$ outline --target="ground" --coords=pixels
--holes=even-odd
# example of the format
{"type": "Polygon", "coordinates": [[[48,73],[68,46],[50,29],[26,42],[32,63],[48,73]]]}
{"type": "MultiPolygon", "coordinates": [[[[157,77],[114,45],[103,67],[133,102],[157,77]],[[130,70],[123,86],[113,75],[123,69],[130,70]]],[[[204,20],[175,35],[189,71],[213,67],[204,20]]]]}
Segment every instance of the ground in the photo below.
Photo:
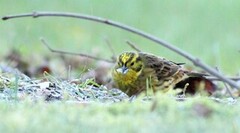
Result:
{"type": "MultiPolygon", "coordinates": [[[[0,88],[12,88],[7,91],[1,92],[0,112],[2,115],[0,121],[0,132],[77,132],[81,131],[88,132],[198,132],[238,132],[240,123],[238,113],[240,109],[238,97],[234,100],[224,93],[225,89],[221,82],[217,83],[219,91],[221,95],[216,97],[198,96],[184,98],[184,100],[176,100],[176,97],[159,95],[151,100],[147,100],[142,97],[130,101],[127,97],[120,97],[125,100],[114,100],[113,93],[108,93],[103,86],[100,91],[90,91],[86,89],[82,92],[94,93],[87,98],[94,98],[89,101],[76,102],[70,98],[47,102],[45,98],[51,93],[44,91],[44,97],[34,100],[24,95],[18,95],[18,92],[28,93],[27,88],[21,90],[22,85],[18,86],[23,79],[13,74],[10,84],[4,85],[6,76],[1,73],[0,88]],[[105,95],[110,99],[99,100],[95,96],[100,93],[105,95]],[[6,93],[8,97],[4,97],[6,93]]],[[[156,2],[152,2],[141,0],[102,1],[86,0],[77,1],[77,0],[66,2],[37,0],[33,1],[19,1],[15,3],[5,0],[1,0],[0,16],[25,13],[35,11],[51,11],[70,12],[87,14],[106,18],[129,25],[156,36],[169,42],[200,59],[211,66],[216,67],[223,73],[228,76],[236,76],[239,72],[240,61],[239,28],[240,17],[237,16],[240,11],[240,2],[236,0],[230,1],[221,0],[215,1],[209,1],[205,0],[197,1],[184,0],[172,1],[164,0],[156,2]]],[[[39,86],[39,80],[46,79],[43,83],[54,82],[62,86],[70,82],[69,80],[62,80],[67,77],[72,80],[81,78],[83,72],[87,72],[96,68],[99,64],[94,61],[85,60],[82,62],[75,62],[80,58],[73,56],[62,56],[52,53],[45,47],[41,43],[39,39],[43,37],[49,44],[52,48],[78,53],[86,53],[103,58],[110,59],[113,54],[111,50],[107,50],[106,39],[110,42],[116,55],[124,51],[133,50],[124,42],[127,40],[131,41],[142,50],[158,55],[177,62],[186,62],[186,66],[192,69],[201,70],[184,58],[161,46],[142,38],[127,32],[112,27],[83,20],[67,18],[52,18],[25,18],[2,21],[0,24],[0,42],[1,48],[0,52],[1,66],[14,66],[16,62],[11,60],[6,59],[12,49],[17,49],[21,56],[20,59],[27,63],[29,72],[35,72],[35,68],[46,64],[54,73],[42,75],[33,75],[27,85],[32,81],[39,86]],[[69,63],[73,66],[72,74],[69,77],[69,63]]],[[[67,91],[64,96],[73,96],[69,88],[62,87],[67,91]]],[[[88,88],[85,83],[80,83],[76,88],[88,88]]],[[[73,84],[67,86],[71,88],[74,86],[73,84]]],[[[22,68],[26,67],[23,62],[22,68]]],[[[104,65],[110,68],[111,65],[104,65]]],[[[42,88],[42,84],[38,87],[42,88]]],[[[42,90],[46,90],[45,86],[42,90]]],[[[83,98],[81,94],[79,98],[83,98]]]]}

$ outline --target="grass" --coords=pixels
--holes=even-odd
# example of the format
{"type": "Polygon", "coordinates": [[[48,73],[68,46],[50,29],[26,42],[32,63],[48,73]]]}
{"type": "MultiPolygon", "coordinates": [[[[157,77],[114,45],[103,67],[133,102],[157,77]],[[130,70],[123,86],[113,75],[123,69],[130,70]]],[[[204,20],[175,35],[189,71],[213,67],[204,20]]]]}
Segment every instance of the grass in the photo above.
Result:
{"type": "MultiPolygon", "coordinates": [[[[236,0],[229,1],[221,0],[215,0],[211,1],[205,0],[178,0],[174,1],[164,0],[152,2],[141,0],[123,0],[119,1],[111,0],[106,1],[84,0],[74,0],[66,2],[53,0],[49,1],[38,0],[30,1],[17,1],[14,5],[11,1],[1,0],[0,16],[36,11],[54,11],[83,13],[108,18],[140,29],[163,39],[192,54],[212,66],[216,66],[225,73],[229,75],[234,75],[239,72],[240,60],[240,53],[239,36],[240,30],[238,27],[240,23],[240,18],[238,14],[240,11],[240,1],[236,0]]],[[[138,100],[132,103],[126,102],[111,104],[96,103],[84,104],[74,104],[63,102],[57,102],[49,103],[39,102],[35,103],[29,102],[12,103],[0,102],[0,132],[112,132],[222,132],[238,132],[240,122],[238,113],[240,109],[238,102],[230,106],[229,102],[218,103],[203,97],[190,98],[189,100],[183,102],[179,102],[167,97],[163,97],[157,100],[157,105],[154,111],[150,112],[153,102],[143,102],[138,100]],[[201,115],[202,108],[211,112],[209,115],[201,115]]],[[[39,37],[44,37],[54,48],[64,50],[75,52],[88,53],[107,58],[111,56],[110,50],[107,52],[104,38],[108,38],[112,44],[117,53],[129,50],[131,50],[125,43],[126,39],[136,43],[139,48],[147,52],[162,56],[177,62],[186,62],[191,65],[187,60],[168,50],[149,41],[121,30],[91,22],[66,18],[40,18],[38,19],[26,18],[0,22],[0,41],[0,59],[13,47],[20,50],[26,57],[31,58],[31,54],[44,55],[52,55],[39,41],[39,37]]]]}
{"type": "Polygon", "coordinates": [[[0,121],[0,131],[3,132],[194,132],[238,132],[240,123],[239,116],[235,114],[240,111],[238,105],[230,105],[213,102],[213,101],[207,98],[193,98],[183,102],[178,102],[170,98],[165,97],[158,100],[156,108],[152,111],[150,111],[153,102],[148,102],[136,101],[132,103],[126,102],[117,103],[108,105],[92,103],[88,104],[73,104],[63,102],[46,104],[41,102],[37,103],[30,103],[26,102],[21,104],[12,104],[0,103],[0,112],[2,114],[0,121]],[[201,115],[201,112],[194,108],[199,105],[203,105],[203,108],[208,109],[210,113],[207,115],[201,115]]]}

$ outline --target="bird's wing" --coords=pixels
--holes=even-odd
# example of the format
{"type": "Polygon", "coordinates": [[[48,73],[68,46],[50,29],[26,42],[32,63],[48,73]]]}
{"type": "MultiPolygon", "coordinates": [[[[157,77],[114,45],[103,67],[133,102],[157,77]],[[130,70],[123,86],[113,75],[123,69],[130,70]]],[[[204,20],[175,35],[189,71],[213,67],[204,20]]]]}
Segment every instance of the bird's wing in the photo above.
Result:
{"type": "Polygon", "coordinates": [[[178,65],[178,64],[171,61],[167,60],[163,58],[158,57],[150,54],[145,53],[141,53],[139,54],[146,63],[145,62],[145,66],[146,68],[150,68],[154,69],[155,72],[158,78],[158,80],[165,78],[170,77],[177,73],[180,69],[182,67],[178,65]]]}

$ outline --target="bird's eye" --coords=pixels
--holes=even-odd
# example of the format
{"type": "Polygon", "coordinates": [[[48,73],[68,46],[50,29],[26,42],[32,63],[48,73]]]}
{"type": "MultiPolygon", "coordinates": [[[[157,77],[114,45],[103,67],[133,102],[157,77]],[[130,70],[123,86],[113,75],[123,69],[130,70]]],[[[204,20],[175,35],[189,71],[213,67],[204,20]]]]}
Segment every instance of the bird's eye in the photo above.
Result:
{"type": "Polygon", "coordinates": [[[118,62],[118,65],[121,66],[121,62],[118,62]]]}
{"type": "Polygon", "coordinates": [[[133,62],[129,65],[133,66],[134,64],[134,62],[133,62]]]}

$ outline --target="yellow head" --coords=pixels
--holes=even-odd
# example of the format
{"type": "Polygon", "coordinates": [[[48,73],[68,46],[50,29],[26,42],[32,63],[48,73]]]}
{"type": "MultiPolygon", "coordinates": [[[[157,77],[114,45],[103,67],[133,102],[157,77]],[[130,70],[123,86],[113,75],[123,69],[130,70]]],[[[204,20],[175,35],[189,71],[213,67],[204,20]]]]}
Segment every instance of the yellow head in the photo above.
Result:
{"type": "Polygon", "coordinates": [[[138,53],[130,52],[126,52],[119,55],[119,56],[116,64],[113,71],[113,76],[114,80],[122,84],[130,84],[136,80],[139,76],[141,73],[144,66],[143,62],[141,58],[138,53]]]}

